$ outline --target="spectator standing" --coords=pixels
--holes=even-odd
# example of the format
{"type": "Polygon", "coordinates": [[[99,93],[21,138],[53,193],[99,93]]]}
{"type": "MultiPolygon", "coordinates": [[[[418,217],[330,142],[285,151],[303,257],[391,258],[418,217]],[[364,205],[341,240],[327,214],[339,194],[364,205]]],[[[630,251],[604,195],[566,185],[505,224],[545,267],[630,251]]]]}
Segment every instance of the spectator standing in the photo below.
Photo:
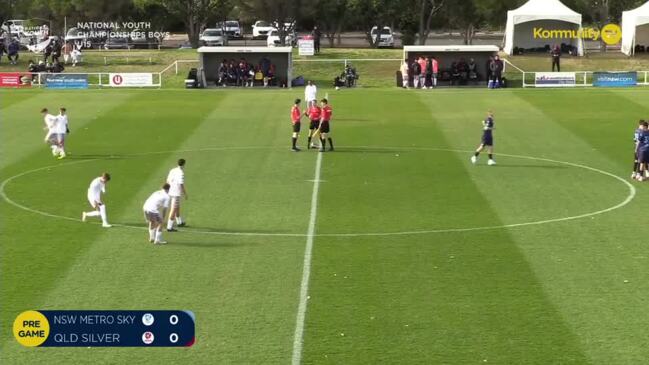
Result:
{"type": "Polygon", "coordinates": [[[437,79],[439,71],[439,64],[435,57],[433,55],[432,60],[432,85],[434,89],[437,85],[437,79]]]}
{"type": "Polygon", "coordinates": [[[19,57],[19,46],[18,41],[14,39],[9,44],[7,51],[8,57],[10,64],[15,65],[16,65],[19,57]]]}
{"type": "Polygon", "coordinates": [[[555,45],[552,51],[551,50],[552,64],[552,69],[553,73],[555,70],[555,65],[556,67],[556,71],[560,73],[560,65],[561,49],[559,45],[555,45]]]}
{"type": "Polygon", "coordinates": [[[470,58],[468,65],[468,76],[470,81],[478,81],[477,66],[474,59],[472,58],[470,58]]]}
{"type": "Polygon", "coordinates": [[[407,89],[409,85],[409,67],[406,59],[402,63],[400,70],[402,77],[402,88],[407,89]]]}
{"type": "Polygon", "coordinates": [[[491,63],[492,65],[493,60],[493,56],[490,56],[486,63],[486,75],[485,75],[488,85],[489,85],[492,80],[491,63]]]}
{"type": "Polygon", "coordinates": [[[426,66],[425,83],[425,87],[433,89],[432,88],[432,72],[433,74],[432,65],[432,59],[430,56],[426,58],[426,66]]]}
{"type": "Polygon", "coordinates": [[[5,44],[4,33],[0,33],[0,61],[3,54],[7,52],[6,46],[5,44]]]}
{"type": "Polygon", "coordinates": [[[496,87],[502,87],[502,74],[504,70],[504,62],[500,59],[498,55],[497,55],[493,58],[495,58],[496,66],[496,87]]]}
{"type": "Polygon", "coordinates": [[[317,106],[317,88],[315,84],[310,80],[309,80],[305,88],[305,99],[307,103],[307,108],[311,108],[312,107],[317,106]]]}
{"type": "Polygon", "coordinates": [[[425,57],[421,56],[418,61],[420,66],[421,72],[420,70],[419,82],[422,88],[422,89],[426,89],[425,79],[426,73],[426,62],[425,57]]]}
{"type": "Polygon", "coordinates": [[[421,67],[417,59],[415,59],[412,64],[413,83],[413,87],[416,89],[419,88],[419,84],[421,72],[421,67]]]}
{"type": "Polygon", "coordinates": [[[71,54],[72,64],[74,68],[77,64],[78,63],[82,61],[82,54],[79,48],[73,47],[71,54]]]}
{"type": "Polygon", "coordinates": [[[44,52],[44,62],[48,62],[49,59],[52,53],[53,49],[52,43],[51,42],[45,47],[44,52]]]}
{"type": "Polygon", "coordinates": [[[73,50],[73,46],[72,46],[71,42],[65,42],[64,46],[63,47],[63,54],[64,64],[68,65],[67,64],[70,59],[72,50],[73,50]]]}
{"type": "Polygon", "coordinates": [[[321,33],[317,26],[314,26],[312,33],[312,35],[314,43],[314,49],[315,53],[320,53],[320,47],[321,33]]]}
{"type": "Polygon", "coordinates": [[[53,40],[52,53],[52,61],[55,62],[59,62],[59,58],[61,57],[61,53],[62,49],[61,44],[60,42],[55,40],[54,42],[53,40]]]}
{"type": "Polygon", "coordinates": [[[492,57],[488,67],[490,75],[488,87],[492,89],[496,87],[496,72],[498,67],[494,57],[492,57]]]}

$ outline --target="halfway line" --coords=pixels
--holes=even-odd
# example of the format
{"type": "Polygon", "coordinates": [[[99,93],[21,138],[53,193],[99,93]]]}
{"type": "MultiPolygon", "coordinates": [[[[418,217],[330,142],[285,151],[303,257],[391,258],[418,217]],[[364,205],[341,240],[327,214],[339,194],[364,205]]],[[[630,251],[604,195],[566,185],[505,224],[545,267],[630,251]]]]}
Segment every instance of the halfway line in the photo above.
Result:
{"type": "Polygon", "coordinates": [[[304,327],[305,318],[307,307],[309,280],[310,276],[312,252],[315,230],[317,213],[318,197],[321,171],[322,153],[318,153],[315,170],[314,182],[311,201],[311,206],[303,266],[303,272],[300,290],[300,297],[296,320],[296,325],[294,334],[294,338],[292,358],[292,365],[298,365],[301,363],[301,359],[303,343],[304,327]]]}

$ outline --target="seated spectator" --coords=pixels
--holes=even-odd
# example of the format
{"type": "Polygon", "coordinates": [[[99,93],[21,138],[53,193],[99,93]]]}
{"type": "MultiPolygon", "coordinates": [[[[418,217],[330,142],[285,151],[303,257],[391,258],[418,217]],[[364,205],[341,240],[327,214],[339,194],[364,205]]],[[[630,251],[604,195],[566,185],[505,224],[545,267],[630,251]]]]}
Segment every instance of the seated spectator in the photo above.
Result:
{"type": "Polygon", "coordinates": [[[246,87],[248,83],[249,73],[249,72],[247,63],[242,59],[239,64],[238,71],[238,82],[239,82],[238,86],[246,87]]]}
{"type": "Polygon", "coordinates": [[[269,87],[267,86],[271,85],[274,80],[275,76],[275,65],[271,63],[267,72],[265,75],[264,80],[264,87],[269,87]]]}
{"type": "Polygon", "coordinates": [[[217,72],[218,82],[217,80],[218,85],[225,87],[227,83],[227,71],[226,60],[223,60],[219,66],[217,72]]]}
{"type": "Polygon", "coordinates": [[[248,82],[245,86],[249,87],[253,87],[254,79],[255,75],[255,71],[253,67],[249,66],[248,73],[248,82]]]}
{"type": "Polygon", "coordinates": [[[461,58],[457,65],[460,81],[461,84],[465,84],[468,79],[468,66],[464,58],[461,58]]]}
{"type": "Polygon", "coordinates": [[[18,41],[14,39],[9,44],[7,48],[7,52],[9,61],[11,65],[16,65],[19,57],[18,51],[19,53],[19,45],[18,41]]]}
{"type": "Polygon", "coordinates": [[[261,70],[261,66],[259,66],[256,71],[254,76],[254,80],[255,84],[259,85],[263,85],[264,79],[264,75],[261,70]]]}
{"type": "Polygon", "coordinates": [[[452,62],[451,67],[451,85],[456,85],[459,83],[460,77],[460,73],[459,71],[457,62],[452,62]]]}
{"type": "Polygon", "coordinates": [[[38,70],[38,66],[35,64],[33,60],[30,60],[29,63],[28,68],[28,72],[33,73],[39,72],[38,70]]]}
{"type": "Polygon", "coordinates": [[[355,85],[355,83],[358,78],[356,71],[357,70],[350,65],[347,65],[344,73],[347,87],[351,87],[355,85]]]}
{"type": "Polygon", "coordinates": [[[236,70],[233,63],[229,63],[227,70],[227,83],[232,85],[236,85],[237,83],[237,77],[236,70]]]}
{"type": "Polygon", "coordinates": [[[53,64],[51,66],[49,70],[50,72],[55,73],[59,73],[63,72],[65,68],[64,67],[58,60],[55,60],[53,64]]]}

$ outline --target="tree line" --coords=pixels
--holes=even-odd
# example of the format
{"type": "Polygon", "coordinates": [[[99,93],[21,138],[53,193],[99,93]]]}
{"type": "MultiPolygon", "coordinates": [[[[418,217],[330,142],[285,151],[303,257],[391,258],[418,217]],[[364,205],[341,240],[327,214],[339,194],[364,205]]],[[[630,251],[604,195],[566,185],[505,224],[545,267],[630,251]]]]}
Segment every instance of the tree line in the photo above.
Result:
{"type": "MultiPolygon", "coordinates": [[[[506,12],[523,4],[527,0],[91,0],[0,0],[0,20],[15,19],[34,19],[51,22],[55,33],[62,33],[65,19],[68,25],[86,21],[150,21],[156,29],[170,31],[186,31],[192,44],[196,47],[201,30],[219,21],[235,19],[248,27],[257,20],[275,21],[280,23],[296,21],[298,30],[305,31],[317,26],[330,46],[335,47],[340,41],[340,34],[345,31],[365,31],[369,44],[374,45],[369,30],[372,26],[390,26],[401,31],[403,44],[423,44],[432,30],[459,31],[466,44],[470,44],[478,30],[494,30],[503,29],[506,21],[506,12]]],[[[634,8],[642,4],[645,0],[563,0],[564,4],[583,15],[583,23],[598,26],[611,22],[619,23],[622,11],[634,8]]]]}

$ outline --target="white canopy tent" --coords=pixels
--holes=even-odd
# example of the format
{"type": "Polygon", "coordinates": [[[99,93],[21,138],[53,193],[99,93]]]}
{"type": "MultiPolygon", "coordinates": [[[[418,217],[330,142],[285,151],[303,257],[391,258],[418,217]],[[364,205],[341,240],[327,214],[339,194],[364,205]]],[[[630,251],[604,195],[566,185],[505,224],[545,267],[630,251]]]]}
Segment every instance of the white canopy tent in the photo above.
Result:
{"type": "Polygon", "coordinates": [[[583,40],[580,38],[558,38],[546,39],[534,37],[534,28],[542,28],[545,30],[573,30],[577,31],[581,30],[582,15],[565,6],[560,0],[529,0],[527,3],[516,9],[508,11],[505,36],[505,43],[504,52],[511,55],[515,47],[524,48],[539,48],[544,46],[564,43],[572,45],[576,47],[579,55],[583,55],[583,40]]]}
{"type": "Polygon", "coordinates": [[[621,51],[627,55],[633,55],[635,52],[635,45],[643,45],[649,48],[649,1],[643,5],[635,9],[623,12],[622,17],[622,40],[621,51]]]}

